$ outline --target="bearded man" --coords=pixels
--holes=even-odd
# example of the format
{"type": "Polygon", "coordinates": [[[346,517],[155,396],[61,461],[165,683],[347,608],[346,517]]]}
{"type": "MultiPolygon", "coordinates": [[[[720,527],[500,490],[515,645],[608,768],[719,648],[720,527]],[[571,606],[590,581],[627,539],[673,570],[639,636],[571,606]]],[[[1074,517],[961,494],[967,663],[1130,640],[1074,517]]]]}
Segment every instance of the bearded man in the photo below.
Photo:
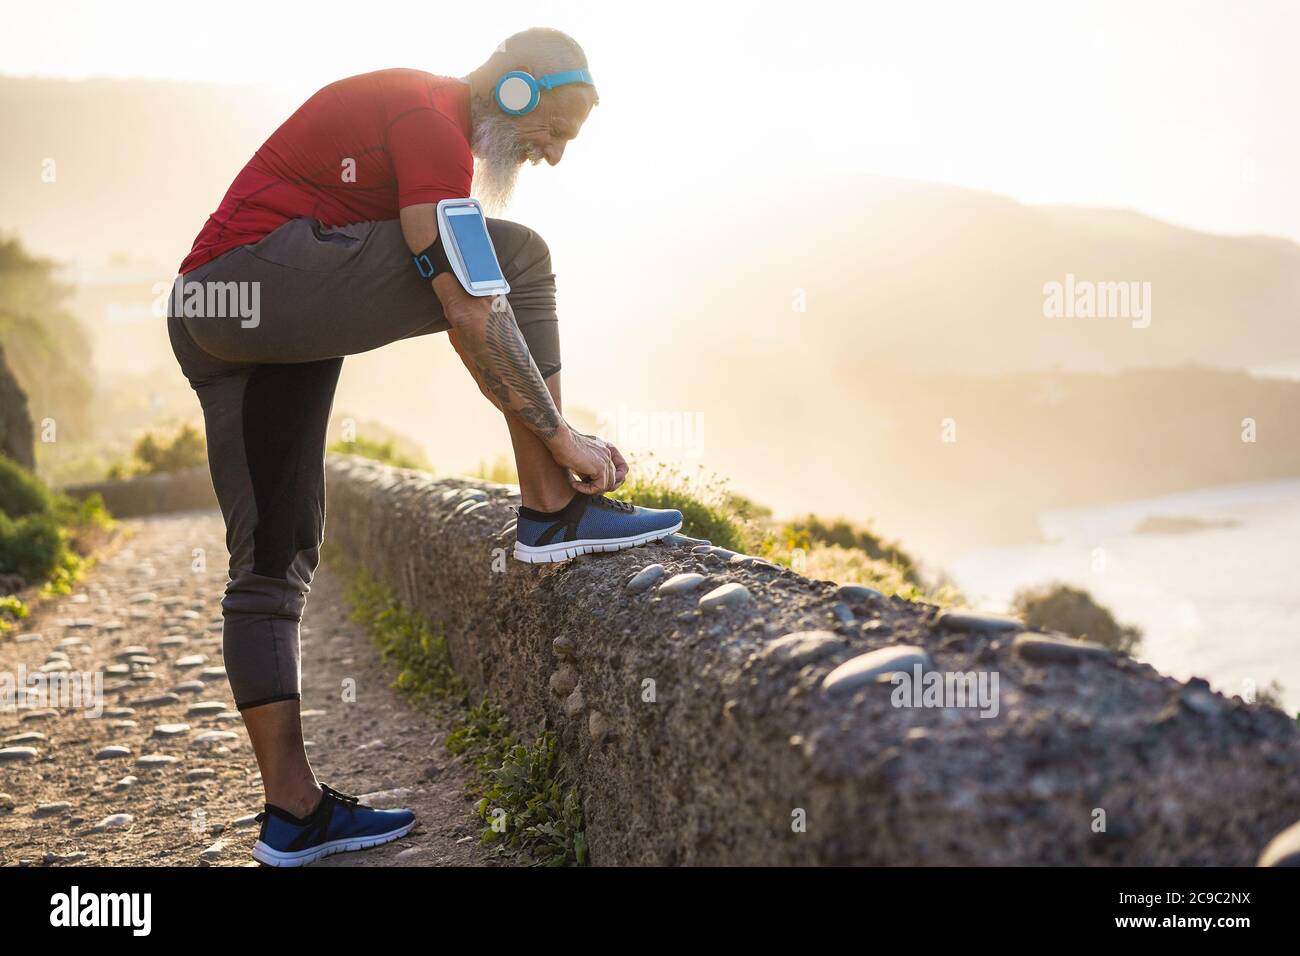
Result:
{"type": "MultiPolygon", "coordinates": [[[[554,277],[548,248],[536,232],[506,220],[488,219],[488,231],[511,292],[496,300],[469,295],[446,270],[429,280],[411,261],[437,240],[437,203],[477,195],[491,211],[506,205],[522,162],[558,164],[599,98],[579,44],[558,31],[534,28],[508,38],[482,66],[460,80],[407,69],[384,70],[337,81],[314,94],[262,145],[234,181],[181,266],[178,284],[254,290],[255,315],[201,315],[173,305],[167,321],[173,350],[203,409],[211,474],[226,524],[231,576],[222,602],[224,666],[261,768],[266,804],[254,857],[267,865],[289,866],[398,839],[415,824],[408,810],[374,810],[317,781],[305,755],[300,718],[299,626],[323,539],[325,511],[324,459],[327,425],[343,358],[412,336],[444,331],[484,395],[503,412],[513,445],[521,492],[515,556],[523,561],[551,561],[658,540],[682,526],[679,511],[646,509],[604,497],[623,482],[628,467],[616,448],[569,426],[561,414],[560,357],[554,277]]],[[[205,301],[174,294],[171,302],[205,301]]]]}

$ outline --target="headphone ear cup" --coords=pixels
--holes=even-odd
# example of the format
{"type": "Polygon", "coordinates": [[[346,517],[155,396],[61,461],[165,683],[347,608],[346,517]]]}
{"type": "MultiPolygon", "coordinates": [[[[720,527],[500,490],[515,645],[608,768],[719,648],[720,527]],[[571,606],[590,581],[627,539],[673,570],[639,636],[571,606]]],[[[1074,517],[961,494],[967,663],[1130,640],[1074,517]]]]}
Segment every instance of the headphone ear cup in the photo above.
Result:
{"type": "Polygon", "coordinates": [[[501,110],[510,115],[525,115],[535,108],[540,98],[540,89],[532,76],[522,71],[512,71],[502,76],[498,81],[494,90],[494,97],[501,110]]]}

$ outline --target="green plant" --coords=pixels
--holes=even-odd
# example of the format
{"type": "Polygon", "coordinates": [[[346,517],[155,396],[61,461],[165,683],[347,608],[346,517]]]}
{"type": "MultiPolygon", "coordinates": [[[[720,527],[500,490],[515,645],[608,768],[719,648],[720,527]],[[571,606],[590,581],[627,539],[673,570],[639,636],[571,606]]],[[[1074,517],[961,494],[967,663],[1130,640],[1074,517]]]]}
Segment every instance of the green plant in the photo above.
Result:
{"type": "Polygon", "coordinates": [[[530,865],[585,865],[587,850],[577,789],[565,783],[557,768],[554,736],[545,733],[529,748],[516,741],[507,715],[486,699],[468,707],[465,685],[453,669],[445,640],[426,620],[402,607],[389,587],[363,570],[349,565],[337,551],[327,547],[326,560],[343,566],[348,578],[347,599],[352,608],[352,618],[366,626],[385,660],[399,668],[393,685],[420,705],[441,709],[453,726],[444,744],[450,753],[467,755],[478,773],[472,791],[483,827],[482,840],[516,854],[530,865]]]}
{"type": "Polygon", "coordinates": [[[19,599],[11,594],[0,598],[0,635],[8,633],[13,627],[15,622],[27,617],[29,608],[19,599]]]}
{"type": "Polygon", "coordinates": [[[354,441],[338,441],[329,446],[328,451],[354,455],[375,460],[397,467],[432,472],[432,468],[422,454],[399,451],[395,439],[377,440],[358,435],[354,441]]]}
{"type": "Polygon", "coordinates": [[[190,424],[185,424],[169,437],[160,433],[148,432],[137,439],[129,462],[116,464],[110,468],[108,478],[118,479],[173,472],[204,464],[207,459],[206,441],[204,435],[190,424]]]}
{"type": "Polygon", "coordinates": [[[54,496],[35,474],[4,455],[0,455],[0,512],[14,519],[19,519],[29,515],[49,511],[54,503],[54,496]]]}
{"type": "Polygon", "coordinates": [[[548,731],[536,739],[531,746],[515,745],[509,750],[500,766],[489,774],[491,785],[476,805],[479,815],[486,824],[482,838],[485,843],[499,842],[524,853],[531,865],[547,866],[582,865],[586,863],[587,849],[577,788],[567,786],[556,768],[556,737],[548,731]]]}
{"type": "Polygon", "coordinates": [[[859,551],[874,561],[890,566],[904,581],[917,585],[923,583],[914,559],[896,543],[887,541],[869,529],[857,526],[841,518],[828,521],[813,514],[786,523],[781,529],[779,536],[786,550],[798,548],[808,552],[815,545],[824,545],[859,551]]]}
{"type": "Polygon", "coordinates": [[[683,513],[683,534],[709,540],[715,545],[746,553],[759,536],[759,530],[751,525],[754,517],[744,510],[748,500],[728,492],[725,481],[700,469],[694,474],[688,474],[675,465],[656,460],[652,467],[644,468],[640,462],[630,469],[628,481],[609,496],[647,507],[676,509],[683,513]]]}
{"type": "Polygon", "coordinates": [[[1030,629],[1037,630],[1059,631],[1071,636],[1096,642],[1120,653],[1131,655],[1136,652],[1141,640],[1141,632],[1137,627],[1120,625],[1109,610],[1095,602],[1088,592],[1065,584],[1055,583],[1039,587],[1023,589],[1015,595],[1012,605],[1014,613],[1021,617],[1030,629]]]}

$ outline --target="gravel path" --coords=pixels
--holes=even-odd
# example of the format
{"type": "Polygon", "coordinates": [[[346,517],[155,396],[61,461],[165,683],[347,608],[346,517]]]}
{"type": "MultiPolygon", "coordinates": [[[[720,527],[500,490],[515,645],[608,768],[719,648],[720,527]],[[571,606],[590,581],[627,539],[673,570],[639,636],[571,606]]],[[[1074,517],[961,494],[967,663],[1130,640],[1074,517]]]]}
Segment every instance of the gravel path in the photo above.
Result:
{"type": "MultiPolygon", "coordinates": [[[[103,675],[102,714],[92,716],[93,701],[27,699],[0,711],[0,865],[249,865],[262,799],[256,761],[223,673],[219,602],[227,575],[222,521],[214,511],[128,520],[72,596],[38,603],[19,630],[0,640],[0,681],[33,687],[22,675],[41,671],[103,675]]],[[[324,567],[313,585],[303,629],[304,725],[317,778],[379,806],[410,806],[419,822],[409,836],[385,847],[328,858],[317,865],[489,865],[495,860],[481,849],[466,790],[469,770],[440,745],[444,728],[397,697],[367,635],[347,618],[341,581],[324,567]],[[355,686],[355,701],[344,702],[348,687],[355,686]]]]}

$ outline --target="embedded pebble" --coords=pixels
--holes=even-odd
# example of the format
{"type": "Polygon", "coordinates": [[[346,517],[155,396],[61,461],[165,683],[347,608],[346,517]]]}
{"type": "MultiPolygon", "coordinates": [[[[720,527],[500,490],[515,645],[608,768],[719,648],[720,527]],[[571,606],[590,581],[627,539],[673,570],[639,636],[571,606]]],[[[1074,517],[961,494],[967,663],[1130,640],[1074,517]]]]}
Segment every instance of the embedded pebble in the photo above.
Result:
{"type": "Polygon", "coordinates": [[[0,748],[0,763],[31,761],[38,758],[39,753],[34,747],[20,747],[10,747],[0,748]]]}
{"type": "Polygon", "coordinates": [[[210,862],[221,858],[225,853],[226,845],[224,841],[218,840],[200,853],[199,858],[201,862],[210,862]]]}
{"type": "Polygon", "coordinates": [[[136,762],[136,766],[143,769],[159,769],[179,762],[179,758],[170,755],[158,754],[142,755],[136,762]]]}
{"type": "Polygon", "coordinates": [[[103,818],[91,830],[92,833],[104,832],[110,830],[120,829],[128,827],[133,823],[134,818],[131,814],[125,813],[117,813],[103,818]]]}
{"type": "Polygon", "coordinates": [[[883,594],[879,590],[860,584],[851,583],[839,585],[834,594],[837,599],[852,603],[863,603],[883,599],[883,594]]]}
{"type": "Polygon", "coordinates": [[[227,731],[212,730],[201,733],[192,739],[191,743],[196,746],[203,747],[207,747],[234,741],[239,740],[239,735],[233,732],[227,731]]]}
{"type": "Polygon", "coordinates": [[[562,635],[555,638],[552,643],[554,650],[558,657],[572,659],[575,654],[575,646],[573,641],[569,636],[562,635]]]}
{"type": "Polygon", "coordinates": [[[71,810],[71,803],[64,801],[38,805],[33,811],[33,817],[44,817],[62,814],[71,810]]]}
{"type": "Polygon", "coordinates": [[[1025,633],[1017,636],[1012,643],[1013,650],[1026,660],[1044,663],[1070,663],[1089,658],[1107,658],[1113,656],[1113,652],[1102,645],[1093,642],[1058,636],[1034,633],[1025,633]]]}
{"type": "Polygon", "coordinates": [[[598,711],[592,711],[589,716],[588,726],[589,736],[593,744],[598,744],[606,737],[609,727],[608,719],[604,715],[598,711]]]}
{"type": "Polygon", "coordinates": [[[195,768],[186,772],[185,776],[186,780],[192,781],[216,778],[216,770],[211,768],[195,768]]]}
{"type": "Polygon", "coordinates": [[[1257,866],[1264,867],[1300,867],[1300,821],[1280,832],[1269,842],[1260,855],[1257,866]]]}
{"type": "Polygon", "coordinates": [[[832,613],[841,624],[850,625],[854,623],[855,619],[854,613],[843,601],[834,603],[831,609],[832,613]]]}
{"type": "Polygon", "coordinates": [[[170,635],[162,638],[159,642],[159,647],[171,647],[182,646],[188,643],[188,637],[184,635],[170,635]]]}
{"type": "Polygon", "coordinates": [[[852,691],[866,683],[875,681],[883,676],[901,672],[910,674],[917,663],[924,669],[929,669],[931,665],[929,656],[921,647],[898,645],[861,654],[843,663],[830,672],[823,681],[823,689],[830,694],[838,694],[852,691]]]}
{"type": "Polygon", "coordinates": [[[207,660],[207,656],[202,654],[194,654],[181,657],[174,662],[174,666],[182,669],[186,669],[203,665],[207,660]]]}
{"type": "Polygon", "coordinates": [[[4,793],[0,793],[0,813],[6,813],[10,812],[14,809],[15,803],[11,795],[4,793]]]}
{"type": "Polygon", "coordinates": [[[182,694],[201,693],[206,689],[206,685],[202,681],[194,680],[190,680],[181,683],[172,688],[171,692],[175,694],[182,694]]]}
{"type": "Polygon", "coordinates": [[[190,717],[213,715],[221,715],[227,712],[228,707],[225,703],[210,701],[201,701],[192,704],[186,708],[185,716],[190,717]]]}
{"type": "Polygon", "coordinates": [[[190,725],[182,723],[173,723],[171,724],[162,724],[155,726],[151,736],[161,738],[167,738],[179,736],[189,733],[191,729],[190,725]]]}
{"type": "Polygon", "coordinates": [[[1003,615],[984,614],[967,611],[946,611],[940,614],[937,623],[940,628],[957,631],[971,631],[989,633],[997,633],[1026,630],[1023,622],[1015,618],[1003,615]]]}
{"type": "Polygon", "coordinates": [[[226,670],[224,666],[217,666],[205,668],[199,672],[198,676],[200,680],[207,681],[224,680],[226,677],[226,670]]]}
{"type": "Polygon", "coordinates": [[[164,706],[180,702],[181,699],[177,694],[169,693],[153,697],[147,698],[132,702],[132,706],[146,708],[164,706]]]}
{"type": "Polygon", "coordinates": [[[242,828],[247,827],[256,826],[261,822],[257,819],[258,815],[254,813],[243,816],[238,818],[232,822],[231,826],[235,828],[242,828]]]}
{"type": "Polygon", "coordinates": [[[697,606],[703,611],[717,611],[729,608],[743,607],[753,603],[753,599],[749,590],[744,585],[734,582],[730,582],[721,585],[700,598],[697,606]]]}
{"type": "Polygon", "coordinates": [[[119,746],[107,746],[97,751],[95,755],[95,760],[106,760],[127,757],[131,756],[132,752],[129,747],[119,746]]]}
{"type": "Polygon", "coordinates": [[[833,651],[844,647],[844,640],[834,632],[822,630],[812,630],[787,634],[770,643],[761,653],[762,657],[779,663],[800,666],[817,661],[833,651]]]}
{"type": "Polygon", "coordinates": [[[647,566],[635,574],[626,585],[626,590],[633,594],[640,593],[649,589],[661,580],[666,572],[662,564],[655,563],[647,566]]]}
{"type": "Polygon", "coordinates": [[[8,745],[19,745],[44,741],[48,738],[42,733],[29,731],[4,738],[4,743],[8,745]]]}
{"type": "Polygon", "coordinates": [[[571,694],[565,699],[565,711],[567,716],[571,718],[575,717],[581,713],[585,707],[585,700],[580,687],[575,687],[571,694]]]}
{"type": "Polygon", "coordinates": [[[115,783],[112,788],[116,791],[121,791],[129,789],[138,782],[138,778],[132,775],[128,775],[115,783]]]}
{"type": "Polygon", "coordinates": [[[577,682],[577,672],[568,664],[562,666],[549,677],[549,686],[552,693],[560,697],[566,697],[575,689],[577,682]]]}
{"type": "Polygon", "coordinates": [[[21,714],[19,718],[20,723],[24,723],[45,720],[58,716],[58,711],[51,708],[44,708],[29,711],[21,714]]]}
{"type": "Polygon", "coordinates": [[[659,586],[657,593],[663,595],[670,595],[688,592],[700,586],[706,579],[704,575],[694,572],[689,573],[678,573],[659,586]]]}

